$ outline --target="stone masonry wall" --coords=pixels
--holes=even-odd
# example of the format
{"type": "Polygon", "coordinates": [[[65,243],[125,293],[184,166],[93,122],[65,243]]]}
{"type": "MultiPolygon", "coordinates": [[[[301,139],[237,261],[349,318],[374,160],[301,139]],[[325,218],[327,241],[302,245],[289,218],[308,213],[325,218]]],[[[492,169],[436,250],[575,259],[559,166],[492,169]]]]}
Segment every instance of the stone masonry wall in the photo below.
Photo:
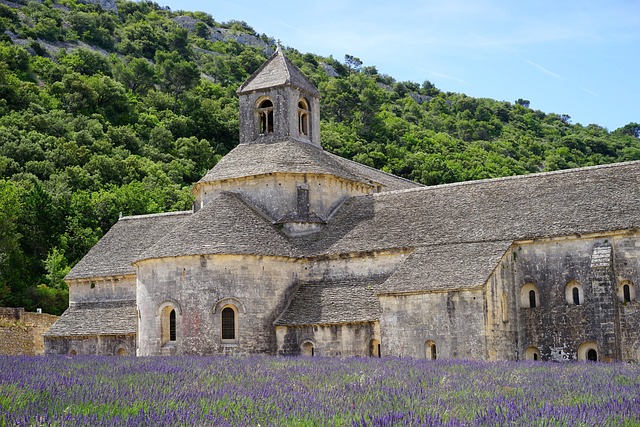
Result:
{"type": "Polygon", "coordinates": [[[435,343],[437,350],[437,358],[486,359],[485,336],[485,307],[483,289],[428,293],[413,295],[379,296],[382,310],[380,322],[381,332],[381,354],[405,357],[426,358],[427,341],[435,343]]]}
{"type": "Polygon", "coordinates": [[[329,325],[315,325],[299,327],[278,327],[276,331],[278,342],[278,355],[298,356],[303,354],[302,345],[306,343],[312,343],[315,356],[329,356],[350,357],[357,356],[362,357],[371,355],[370,345],[372,340],[380,341],[379,324],[375,322],[366,323],[329,325]]]}
{"type": "Polygon", "coordinates": [[[91,336],[77,336],[60,338],[54,337],[48,337],[45,343],[46,349],[46,354],[85,355],[102,355],[125,356],[134,356],[136,353],[136,337],[134,333],[127,335],[113,335],[91,336]]]}
{"type": "Polygon", "coordinates": [[[44,344],[43,335],[59,317],[50,314],[25,312],[23,308],[0,308],[0,354],[9,355],[39,355],[44,354],[44,344]]]}
{"type": "Polygon", "coordinates": [[[579,359],[578,349],[582,344],[593,343],[598,354],[598,360],[637,360],[640,340],[640,319],[635,315],[638,311],[638,303],[636,299],[626,303],[620,300],[620,287],[622,283],[629,283],[634,287],[638,285],[640,267],[639,260],[638,235],[612,234],[607,236],[575,237],[514,245],[511,256],[507,258],[509,275],[505,275],[504,280],[511,283],[512,293],[516,298],[510,301],[519,326],[516,342],[518,358],[525,358],[526,348],[537,348],[543,360],[564,361],[579,359]],[[536,287],[539,301],[534,308],[529,307],[527,295],[521,296],[521,289],[526,284],[532,284],[536,287]],[[566,289],[569,282],[578,284],[581,289],[581,298],[579,306],[573,303],[566,289]]]}

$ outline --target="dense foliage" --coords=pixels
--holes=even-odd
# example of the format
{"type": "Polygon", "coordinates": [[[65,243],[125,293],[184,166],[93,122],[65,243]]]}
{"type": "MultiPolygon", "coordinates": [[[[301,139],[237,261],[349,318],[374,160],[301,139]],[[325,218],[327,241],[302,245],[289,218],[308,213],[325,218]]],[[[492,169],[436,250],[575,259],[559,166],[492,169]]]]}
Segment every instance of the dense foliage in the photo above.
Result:
{"type": "Polygon", "coordinates": [[[0,426],[193,426],[342,426],[363,427],[410,426],[467,427],[533,426],[548,427],[637,426],[640,422],[640,369],[635,364],[562,364],[538,362],[502,362],[498,363],[418,360],[391,358],[288,358],[258,357],[237,358],[209,357],[146,358],[88,357],[6,357],[0,357],[0,426]]]}
{"type": "MultiPolygon", "coordinates": [[[[64,275],[112,225],[120,216],[191,208],[190,186],[238,142],[238,108],[235,90],[274,50],[274,40],[257,33],[243,21],[220,23],[204,12],[173,12],[152,2],[117,1],[118,13],[103,11],[99,6],[66,0],[0,5],[0,186],[0,305],[38,307],[52,313],[61,313],[68,303],[64,275]]],[[[597,125],[572,125],[568,115],[548,114],[531,109],[526,99],[510,103],[444,92],[429,83],[399,82],[348,54],[342,62],[289,48],[285,52],[322,92],[322,134],[325,148],[340,155],[429,185],[636,159],[640,159],[640,125],[635,122],[611,132],[597,125]]]]}

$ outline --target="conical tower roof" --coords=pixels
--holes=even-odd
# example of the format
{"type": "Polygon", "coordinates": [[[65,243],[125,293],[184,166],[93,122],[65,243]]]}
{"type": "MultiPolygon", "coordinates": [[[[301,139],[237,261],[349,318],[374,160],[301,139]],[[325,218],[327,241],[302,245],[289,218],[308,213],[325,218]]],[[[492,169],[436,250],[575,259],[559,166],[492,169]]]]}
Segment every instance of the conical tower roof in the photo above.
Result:
{"type": "Polygon", "coordinates": [[[316,97],[320,96],[319,91],[289,59],[285,57],[279,46],[275,53],[255,72],[246,81],[237,91],[238,95],[258,90],[262,90],[282,86],[293,86],[316,97]]]}

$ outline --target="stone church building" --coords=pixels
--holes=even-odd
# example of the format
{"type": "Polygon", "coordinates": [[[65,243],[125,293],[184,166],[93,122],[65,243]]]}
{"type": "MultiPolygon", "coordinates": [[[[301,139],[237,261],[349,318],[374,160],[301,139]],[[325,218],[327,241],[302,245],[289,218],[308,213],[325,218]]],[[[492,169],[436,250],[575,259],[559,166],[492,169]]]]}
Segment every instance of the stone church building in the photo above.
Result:
{"type": "Polygon", "coordinates": [[[640,360],[640,306],[637,286],[640,282],[640,161],[523,176],[427,187],[330,154],[321,147],[319,92],[278,49],[238,90],[240,109],[240,144],[193,186],[194,207],[191,211],[123,217],[67,275],[71,306],[44,337],[48,354],[153,355],[201,355],[246,354],[329,356],[405,356],[419,358],[460,358],[482,360],[640,360]]]}

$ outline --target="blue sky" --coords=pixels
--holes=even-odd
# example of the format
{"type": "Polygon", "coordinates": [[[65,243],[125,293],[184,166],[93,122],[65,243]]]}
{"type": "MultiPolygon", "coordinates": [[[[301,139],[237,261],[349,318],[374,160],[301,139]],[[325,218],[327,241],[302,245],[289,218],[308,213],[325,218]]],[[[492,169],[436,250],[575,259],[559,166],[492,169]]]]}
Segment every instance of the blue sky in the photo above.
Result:
{"type": "Polygon", "coordinates": [[[325,0],[321,2],[292,0],[267,1],[155,0],[173,10],[205,11],[219,21],[244,20],[260,34],[264,33],[304,53],[308,52],[343,60],[346,53],[360,58],[364,64],[376,66],[380,73],[388,74],[400,81],[430,81],[442,90],[512,102],[519,98],[528,99],[533,109],[569,115],[572,123],[597,124],[613,130],[631,122],[640,122],[640,0],[581,1],[437,0],[412,1],[408,0],[385,1],[325,0]]]}

